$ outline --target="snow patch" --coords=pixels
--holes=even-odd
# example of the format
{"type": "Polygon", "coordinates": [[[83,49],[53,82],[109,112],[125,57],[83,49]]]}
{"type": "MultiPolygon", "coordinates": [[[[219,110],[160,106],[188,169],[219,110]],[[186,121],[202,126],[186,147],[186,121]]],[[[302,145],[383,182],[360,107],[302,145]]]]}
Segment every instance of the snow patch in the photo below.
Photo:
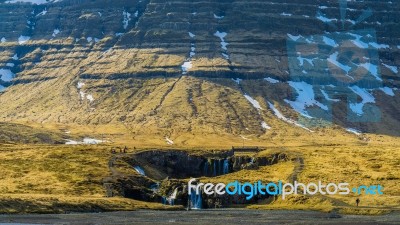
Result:
{"type": "Polygon", "coordinates": [[[134,168],[136,172],[143,176],[145,176],[145,173],[143,169],[139,166],[135,166],[132,168],[134,168]]]}
{"type": "Polygon", "coordinates": [[[265,78],[263,79],[270,83],[275,84],[280,82],[280,81],[270,77],[265,78]]]}
{"type": "Polygon", "coordinates": [[[89,93],[86,97],[88,101],[89,100],[91,102],[95,101],[94,100],[93,96],[90,94],[89,93]]]}
{"type": "Polygon", "coordinates": [[[234,79],[232,78],[233,81],[239,85],[241,84],[239,83],[243,80],[239,78],[234,79]]]}
{"type": "Polygon", "coordinates": [[[84,144],[93,144],[91,145],[103,143],[104,141],[91,138],[84,138],[83,141],[84,144]]]}
{"type": "Polygon", "coordinates": [[[48,11],[46,10],[48,9],[44,9],[43,11],[36,15],[37,16],[41,16],[46,15],[48,11]]]}
{"type": "Polygon", "coordinates": [[[223,19],[225,17],[223,16],[219,16],[215,14],[214,13],[214,18],[217,19],[223,19]]]}
{"type": "Polygon", "coordinates": [[[6,82],[8,82],[12,81],[12,80],[15,76],[15,75],[11,70],[7,69],[0,69],[0,73],[1,77],[0,79],[6,82]]]}
{"type": "Polygon", "coordinates": [[[353,128],[348,128],[345,130],[358,136],[360,136],[362,134],[361,131],[357,130],[353,128]]]}
{"type": "Polygon", "coordinates": [[[321,92],[326,100],[335,102],[339,102],[341,100],[337,99],[334,99],[330,98],[328,94],[323,90],[321,90],[321,92]]]}
{"type": "Polygon", "coordinates": [[[172,145],[175,143],[170,139],[171,138],[165,137],[165,139],[167,143],[167,144],[172,145]]]}
{"type": "Polygon", "coordinates": [[[227,33],[225,32],[216,31],[218,32],[214,33],[214,35],[220,38],[221,42],[221,47],[223,50],[227,50],[227,45],[230,43],[225,42],[225,38],[227,35],[227,33]]]}
{"type": "Polygon", "coordinates": [[[268,102],[268,104],[270,108],[278,119],[280,119],[286,122],[302,128],[310,132],[314,132],[303,125],[296,122],[292,120],[285,117],[271,102],[268,102]]]}
{"type": "Polygon", "coordinates": [[[60,33],[60,30],[58,29],[54,29],[52,36],[55,37],[60,33]]]}
{"type": "Polygon", "coordinates": [[[332,21],[337,21],[337,19],[332,19],[328,18],[321,14],[319,14],[316,18],[321,21],[327,23],[334,22],[332,21]]]}
{"type": "Polygon", "coordinates": [[[123,28],[126,30],[128,26],[130,21],[131,21],[131,14],[128,12],[124,10],[123,13],[123,20],[122,25],[123,23],[123,28]]]}
{"type": "Polygon", "coordinates": [[[283,12],[284,13],[282,13],[279,15],[286,16],[292,16],[292,14],[283,12]]]}
{"type": "Polygon", "coordinates": [[[301,38],[303,37],[300,35],[297,36],[293,35],[292,35],[288,33],[288,35],[287,33],[288,37],[294,41],[296,41],[301,38]]]}
{"type": "Polygon", "coordinates": [[[244,96],[252,105],[252,106],[258,110],[262,110],[262,108],[257,100],[254,99],[250,96],[246,94],[244,94],[244,96]]]}
{"type": "Polygon", "coordinates": [[[386,68],[390,69],[393,73],[397,74],[398,72],[398,67],[394,66],[391,66],[384,63],[382,63],[386,68]]]}
{"type": "Polygon", "coordinates": [[[393,97],[394,95],[395,97],[395,94],[393,90],[394,89],[392,89],[388,87],[383,87],[379,89],[384,92],[386,94],[393,97]]]}
{"type": "Polygon", "coordinates": [[[18,42],[20,45],[25,43],[30,40],[31,37],[27,36],[25,36],[21,35],[18,39],[18,42]]]}
{"type": "Polygon", "coordinates": [[[323,42],[328,45],[334,47],[338,47],[338,44],[332,39],[325,36],[323,36],[323,42]]]}
{"type": "Polygon", "coordinates": [[[83,141],[67,140],[65,141],[68,141],[64,144],[69,145],[95,145],[100,144],[105,142],[105,141],[92,138],[84,138],[83,141]]]}
{"type": "Polygon", "coordinates": [[[358,47],[363,49],[367,49],[369,47],[368,43],[366,43],[362,41],[361,40],[361,39],[363,36],[356,34],[350,33],[346,33],[353,37],[356,39],[351,41],[351,42],[358,47]]]}
{"type": "Polygon", "coordinates": [[[349,87],[349,89],[362,98],[362,102],[360,103],[350,103],[349,106],[352,111],[358,115],[363,115],[363,108],[365,104],[370,103],[375,103],[375,99],[373,95],[369,93],[366,89],[361,88],[357,86],[353,86],[349,87]]]}
{"type": "Polygon", "coordinates": [[[352,68],[350,66],[344,65],[337,61],[337,58],[339,54],[340,53],[336,52],[332,54],[331,54],[327,60],[327,61],[343,70],[344,71],[346,72],[347,76],[351,78],[351,79],[355,79],[353,77],[349,76],[348,75],[349,72],[352,68]]]}
{"type": "Polygon", "coordinates": [[[314,62],[312,61],[315,59],[311,59],[300,56],[297,57],[297,58],[300,64],[300,66],[303,66],[304,65],[304,61],[308,62],[311,66],[314,66],[314,62]]]}
{"type": "Polygon", "coordinates": [[[183,74],[186,74],[193,66],[191,61],[186,61],[188,62],[183,62],[185,63],[181,66],[183,74]]]}
{"type": "Polygon", "coordinates": [[[80,89],[86,84],[82,82],[78,82],[77,84],[77,88],[80,89]]]}
{"type": "Polygon", "coordinates": [[[303,82],[296,82],[290,81],[288,82],[291,87],[295,89],[298,94],[298,96],[295,101],[291,101],[286,99],[285,100],[294,110],[306,117],[311,118],[306,110],[307,108],[308,107],[313,106],[317,106],[324,110],[328,110],[328,107],[324,105],[316,100],[315,101],[315,96],[313,88],[313,86],[307,83],[303,82]]]}
{"type": "Polygon", "coordinates": [[[371,73],[378,81],[382,81],[383,80],[379,77],[378,72],[378,66],[371,63],[361,63],[363,64],[358,65],[362,67],[371,73]]]}
{"type": "Polygon", "coordinates": [[[261,124],[262,128],[268,130],[272,128],[264,121],[262,121],[261,124]]]}
{"type": "Polygon", "coordinates": [[[390,48],[390,46],[386,44],[379,44],[375,42],[370,42],[369,45],[377,49],[386,49],[390,48]]]}
{"type": "Polygon", "coordinates": [[[195,47],[191,47],[191,51],[189,55],[191,59],[193,57],[194,57],[196,53],[195,52],[196,48],[195,47]]]}
{"type": "MultiPolygon", "coordinates": [[[[28,3],[37,4],[37,5],[49,3],[49,1],[47,0],[10,0],[5,2],[6,3],[12,4],[15,3],[28,3]]],[[[55,1],[51,1],[54,2],[58,2],[62,0],[57,0],[55,1]]]]}

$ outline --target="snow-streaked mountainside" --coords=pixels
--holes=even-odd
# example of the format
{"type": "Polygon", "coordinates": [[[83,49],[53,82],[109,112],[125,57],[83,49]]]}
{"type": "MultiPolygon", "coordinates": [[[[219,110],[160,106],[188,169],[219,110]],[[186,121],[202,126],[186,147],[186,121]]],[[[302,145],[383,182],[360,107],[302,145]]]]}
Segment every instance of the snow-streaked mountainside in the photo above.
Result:
{"type": "Polygon", "coordinates": [[[184,1],[166,0],[83,0],[41,1],[0,1],[0,90],[1,120],[25,123],[107,126],[122,126],[134,135],[143,134],[156,134],[169,145],[174,144],[174,138],[184,133],[196,136],[219,134],[270,136],[282,129],[290,129],[311,134],[318,127],[341,126],[343,131],[356,134],[371,133],[400,135],[399,78],[400,54],[400,4],[395,1],[348,1],[345,18],[341,19],[338,1],[288,0],[249,1],[241,0],[184,1]]]}

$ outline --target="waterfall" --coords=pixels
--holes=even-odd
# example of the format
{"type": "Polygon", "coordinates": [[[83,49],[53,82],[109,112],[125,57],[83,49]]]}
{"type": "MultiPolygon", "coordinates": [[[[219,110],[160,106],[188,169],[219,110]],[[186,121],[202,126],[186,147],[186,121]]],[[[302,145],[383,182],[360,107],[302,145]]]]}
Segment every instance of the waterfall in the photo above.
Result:
{"type": "Polygon", "coordinates": [[[229,163],[228,159],[225,159],[223,162],[223,174],[228,174],[229,172],[229,163]]]}
{"type": "Polygon", "coordinates": [[[217,171],[216,164],[216,160],[213,160],[213,175],[214,177],[217,176],[217,171]]]}
{"type": "Polygon", "coordinates": [[[192,189],[191,191],[191,195],[189,196],[190,200],[190,208],[193,209],[202,209],[202,195],[201,191],[198,195],[196,192],[196,189],[192,189]]]}
{"type": "Polygon", "coordinates": [[[224,171],[225,168],[224,167],[225,160],[221,159],[219,161],[219,175],[224,175],[225,174],[224,171]]]}
{"type": "Polygon", "coordinates": [[[177,197],[178,189],[179,188],[175,188],[171,195],[167,198],[167,200],[171,206],[173,206],[176,198],[177,197]]]}
{"type": "Polygon", "coordinates": [[[150,188],[153,192],[154,193],[158,193],[160,188],[160,183],[158,182],[150,186],[150,188]]]}
{"type": "Polygon", "coordinates": [[[208,176],[209,172],[208,174],[209,164],[209,163],[207,160],[204,165],[203,172],[204,172],[204,176],[208,176]]]}
{"type": "Polygon", "coordinates": [[[203,175],[206,176],[210,176],[214,177],[227,174],[230,172],[230,164],[229,159],[207,159],[209,160],[205,161],[203,168],[203,175]]]}
{"type": "Polygon", "coordinates": [[[145,173],[143,169],[139,166],[135,166],[134,168],[136,171],[137,172],[142,175],[145,176],[145,173]]]}

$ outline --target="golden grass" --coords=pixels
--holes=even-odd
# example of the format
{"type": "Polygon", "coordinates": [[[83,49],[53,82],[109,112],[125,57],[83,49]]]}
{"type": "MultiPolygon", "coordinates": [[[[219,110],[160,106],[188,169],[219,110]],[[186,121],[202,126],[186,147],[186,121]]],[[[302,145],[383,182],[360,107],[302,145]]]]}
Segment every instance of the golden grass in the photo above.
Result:
{"type": "MultiPolygon", "coordinates": [[[[380,214],[400,209],[399,165],[400,153],[398,149],[399,143],[397,138],[373,135],[368,135],[372,140],[367,144],[347,134],[343,134],[343,142],[338,143],[323,136],[319,140],[313,136],[303,136],[295,142],[289,132],[289,142],[281,142],[277,140],[269,142],[260,138],[255,138],[248,142],[268,147],[265,151],[259,153],[260,157],[279,152],[286,153],[293,161],[283,162],[270,166],[261,167],[257,170],[244,170],[226,175],[213,178],[201,178],[201,182],[227,182],[238,180],[242,182],[265,181],[290,181],[294,173],[297,173],[297,181],[304,183],[321,181],[325,183],[336,182],[349,182],[352,186],[381,184],[384,188],[384,195],[380,196],[363,195],[359,196],[352,194],[345,196],[305,196],[301,195],[291,196],[286,200],[277,199],[271,202],[247,206],[253,209],[289,209],[330,211],[337,208],[341,213],[358,214],[380,214]],[[354,208],[356,197],[361,199],[360,208],[354,208]],[[301,158],[305,161],[301,170],[297,158],[301,158]]],[[[75,204],[80,206],[82,210],[91,211],[90,207],[94,209],[115,210],[132,210],[140,208],[157,208],[161,205],[117,198],[104,198],[105,192],[101,181],[109,175],[108,162],[111,156],[110,151],[112,146],[129,146],[129,152],[139,151],[152,148],[168,150],[172,148],[190,151],[203,150],[195,153],[207,152],[217,149],[227,149],[232,145],[240,145],[240,141],[234,142],[235,138],[227,136],[212,140],[204,148],[200,147],[201,142],[186,146],[177,145],[171,146],[160,144],[166,141],[161,139],[152,144],[148,142],[141,145],[137,142],[142,139],[119,141],[126,137],[123,131],[124,127],[108,127],[109,137],[114,137],[113,142],[97,146],[29,145],[0,145],[0,176],[2,180],[0,184],[1,198],[8,198],[0,208],[2,212],[17,212],[21,210],[20,206],[25,202],[30,205],[30,212],[58,212],[75,204]],[[82,207],[89,202],[94,203],[88,208],[82,207]],[[138,146],[135,151],[132,146],[138,146]]],[[[135,173],[127,164],[117,164],[119,171],[126,173],[135,173]]],[[[74,127],[77,136],[87,134],[91,127],[74,127]]],[[[73,127],[53,125],[45,127],[52,130],[69,129],[73,127]]],[[[339,131],[332,129],[325,132],[340,135],[339,131]]],[[[313,133],[318,136],[319,132],[313,133]]]]}
{"type": "Polygon", "coordinates": [[[29,194],[23,195],[19,194],[15,195],[3,194],[0,197],[0,213],[4,213],[8,214],[15,213],[56,213],[79,212],[93,212],[116,211],[130,211],[140,209],[167,210],[174,210],[183,209],[179,206],[166,206],[159,203],[143,202],[131,199],[116,197],[111,198],[99,197],[83,196],[81,197],[61,195],[45,195],[29,194]]]}

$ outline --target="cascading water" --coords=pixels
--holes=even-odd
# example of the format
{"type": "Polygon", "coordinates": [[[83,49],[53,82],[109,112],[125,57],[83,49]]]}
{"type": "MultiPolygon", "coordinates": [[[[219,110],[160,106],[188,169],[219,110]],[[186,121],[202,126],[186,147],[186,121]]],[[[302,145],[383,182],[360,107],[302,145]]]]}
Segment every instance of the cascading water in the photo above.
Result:
{"type": "Polygon", "coordinates": [[[221,159],[220,162],[220,174],[222,175],[226,174],[225,169],[225,160],[227,159],[221,159]]]}
{"type": "Polygon", "coordinates": [[[162,196],[161,200],[163,205],[167,205],[167,200],[165,196],[162,196]]]}
{"type": "Polygon", "coordinates": [[[250,164],[254,164],[255,160],[254,158],[251,158],[250,164]]]}
{"type": "Polygon", "coordinates": [[[216,169],[217,165],[216,164],[216,160],[213,160],[213,175],[214,177],[217,176],[217,167],[216,169]]]}
{"type": "Polygon", "coordinates": [[[175,188],[171,195],[167,198],[167,200],[171,206],[173,206],[175,202],[176,197],[177,199],[178,188],[175,188]]]}
{"type": "Polygon", "coordinates": [[[153,192],[154,193],[158,193],[160,188],[160,183],[158,182],[150,186],[150,188],[153,192]]]}
{"type": "Polygon", "coordinates": [[[192,188],[191,193],[189,197],[190,201],[190,208],[193,209],[202,209],[203,206],[202,201],[202,195],[201,190],[197,195],[196,190],[197,189],[193,189],[192,188]]]}
{"type": "Polygon", "coordinates": [[[207,160],[204,165],[203,171],[205,176],[208,176],[209,172],[209,163],[207,160]]]}
{"type": "Polygon", "coordinates": [[[214,177],[227,174],[230,172],[229,169],[230,165],[229,164],[229,160],[227,159],[210,159],[204,163],[203,172],[204,176],[210,176],[214,177]]]}
{"type": "Polygon", "coordinates": [[[143,169],[139,166],[135,166],[134,168],[136,171],[137,172],[142,175],[145,176],[145,173],[143,169]]]}
{"type": "Polygon", "coordinates": [[[228,174],[229,172],[229,163],[228,159],[225,159],[223,162],[223,174],[228,174]]]}

